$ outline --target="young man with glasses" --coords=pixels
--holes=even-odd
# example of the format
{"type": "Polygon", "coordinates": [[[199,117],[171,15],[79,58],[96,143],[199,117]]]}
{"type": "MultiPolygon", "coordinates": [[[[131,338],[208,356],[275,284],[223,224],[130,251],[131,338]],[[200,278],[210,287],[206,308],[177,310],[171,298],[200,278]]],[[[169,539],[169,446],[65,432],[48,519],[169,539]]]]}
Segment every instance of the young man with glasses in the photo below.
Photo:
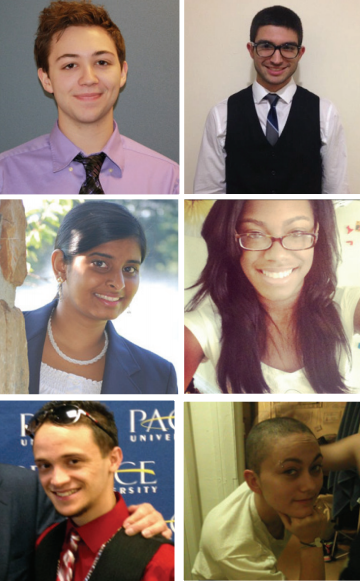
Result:
{"type": "Polygon", "coordinates": [[[256,78],[254,84],[219,103],[210,111],[206,123],[195,177],[194,194],[259,194],[263,195],[322,194],[344,195],[348,193],[345,137],[338,114],[333,104],[296,85],[292,78],[305,51],[302,41],[303,34],[301,20],[292,10],[281,6],[274,6],[260,11],[253,19],[250,31],[250,41],[246,46],[254,63],[256,78]]]}
{"type": "Polygon", "coordinates": [[[54,96],[58,111],[58,120],[49,135],[42,136],[19,146],[0,155],[0,194],[53,194],[72,196],[87,194],[101,194],[116,195],[123,194],[156,196],[161,195],[178,194],[179,168],[175,162],[120,134],[113,116],[113,111],[120,92],[127,80],[128,65],[125,60],[125,44],[123,36],[104,8],[83,0],[69,1],[56,0],[41,12],[34,50],[39,79],[46,93],[54,96]]]}
{"type": "Polygon", "coordinates": [[[173,545],[162,537],[146,539],[139,535],[130,538],[124,534],[123,522],[130,516],[121,495],[113,491],[114,476],[122,460],[122,452],[118,445],[117,431],[113,415],[106,407],[97,402],[51,402],[46,404],[34,415],[27,428],[27,434],[34,438],[33,450],[41,484],[57,511],[68,519],[46,529],[38,539],[35,558],[35,577],[37,581],[59,581],[66,578],[79,581],[100,579],[106,581],[143,579],[147,581],[156,579],[160,581],[173,579],[173,545]]]}

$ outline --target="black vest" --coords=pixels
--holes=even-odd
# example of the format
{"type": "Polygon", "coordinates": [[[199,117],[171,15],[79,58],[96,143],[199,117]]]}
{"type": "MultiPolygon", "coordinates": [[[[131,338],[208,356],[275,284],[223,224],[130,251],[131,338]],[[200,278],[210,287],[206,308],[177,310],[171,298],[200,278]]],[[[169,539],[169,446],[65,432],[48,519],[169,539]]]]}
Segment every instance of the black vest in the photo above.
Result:
{"type": "Polygon", "coordinates": [[[256,111],[251,86],[231,96],[228,101],[227,131],[225,145],[226,155],[226,174],[227,194],[246,195],[250,194],[269,195],[282,194],[286,195],[299,194],[306,196],[310,194],[321,195],[322,172],[320,124],[320,99],[312,93],[298,86],[293,99],[287,122],[276,144],[271,146],[262,130],[256,111]]]}
{"type": "MultiPolygon", "coordinates": [[[[106,545],[90,577],[90,581],[140,581],[144,574],[145,568],[162,544],[174,544],[160,535],[146,540],[141,534],[130,537],[125,534],[124,529],[120,529],[106,545]]],[[[65,535],[67,522],[66,520],[55,527],[45,536],[36,550],[35,557],[35,581],[56,581],[58,562],[65,535]]]]}

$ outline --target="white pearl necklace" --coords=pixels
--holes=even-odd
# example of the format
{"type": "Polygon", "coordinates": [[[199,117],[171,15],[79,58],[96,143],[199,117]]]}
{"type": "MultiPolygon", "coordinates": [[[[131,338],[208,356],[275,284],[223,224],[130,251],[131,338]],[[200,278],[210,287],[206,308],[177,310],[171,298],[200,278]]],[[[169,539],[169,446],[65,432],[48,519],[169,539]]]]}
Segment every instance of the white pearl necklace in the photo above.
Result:
{"type": "Polygon", "coordinates": [[[48,321],[47,330],[51,344],[59,356],[65,360],[71,363],[84,366],[85,365],[89,365],[94,363],[100,360],[105,354],[108,348],[109,341],[107,332],[104,329],[105,337],[105,343],[101,353],[92,359],[87,361],[77,360],[69,357],[62,352],[56,343],[52,331],[52,327],[51,322],[53,310],[48,321]]]}

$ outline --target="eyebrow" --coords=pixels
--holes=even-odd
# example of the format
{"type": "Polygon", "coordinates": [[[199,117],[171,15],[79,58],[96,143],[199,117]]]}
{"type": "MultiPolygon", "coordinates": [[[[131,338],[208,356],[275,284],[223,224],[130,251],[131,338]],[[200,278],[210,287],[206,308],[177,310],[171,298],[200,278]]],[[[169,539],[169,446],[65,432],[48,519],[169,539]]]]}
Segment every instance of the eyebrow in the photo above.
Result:
{"type": "MultiPolygon", "coordinates": [[[[65,454],[60,457],[60,459],[65,459],[77,457],[76,458],[86,459],[88,457],[86,453],[73,451],[73,453],[65,454]]],[[[35,462],[46,462],[51,463],[51,461],[46,458],[39,458],[35,457],[35,462]]]]}
{"type": "MultiPolygon", "coordinates": [[[[81,55],[77,54],[67,53],[58,57],[55,62],[57,62],[62,59],[67,58],[80,58],[81,55]]],[[[102,50],[94,53],[90,56],[99,56],[107,54],[113,56],[116,54],[110,51],[102,50]]]]}
{"type": "MultiPolygon", "coordinates": [[[[111,255],[104,253],[95,252],[88,254],[88,257],[92,257],[96,256],[104,258],[113,259],[115,259],[116,258],[112,255],[111,255]]],[[[125,261],[128,263],[137,264],[141,264],[141,261],[139,260],[129,259],[131,260],[125,261]]]]}
{"type": "MultiPolygon", "coordinates": [[[[298,216],[294,217],[284,221],[283,224],[285,226],[297,221],[301,220],[305,220],[306,221],[311,222],[311,219],[307,216],[298,216]]],[[[244,219],[240,220],[240,224],[249,223],[253,223],[260,226],[268,226],[265,222],[257,220],[252,218],[247,218],[249,219],[244,219]]]]}
{"type": "MultiPolygon", "coordinates": [[[[287,458],[283,460],[282,459],[281,464],[283,464],[287,462],[294,462],[298,464],[303,464],[303,461],[298,458],[287,458]]],[[[320,453],[318,453],[315,457],[311,463],[312,464],[318,460],[319,459],[323,459],[323,455],[320,453]]]]}

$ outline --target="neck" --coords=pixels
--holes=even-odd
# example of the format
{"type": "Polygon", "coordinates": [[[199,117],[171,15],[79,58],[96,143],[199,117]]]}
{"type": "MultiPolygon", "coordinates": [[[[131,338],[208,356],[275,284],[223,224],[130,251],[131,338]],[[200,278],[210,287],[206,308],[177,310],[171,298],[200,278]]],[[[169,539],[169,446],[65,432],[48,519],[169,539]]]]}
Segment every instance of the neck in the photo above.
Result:
{"type": "Polygon", "coordinates": [[[293,321],[296,311],[298,303],[300,293],[294,297],[285,300],[273,301],[269,300],[258,295],[259,302],[261,303],[270,317],[274,322],[285,323],[289,323],[293,321]]]}
{"type": "Polygon", "coordinates": [[[274,538],[278,539],[282,539],[284,534],[284,527],[280,517],[276,511],[271,507],[267,503],[264,499],[260,494],[255,493],[255,505],[260,518],[267,528],[269,532],[274,538]]]}
{"type": "Polygon", "coordinates": [[[114,492],[111,489],[111,494],[105,499],[101,496],[101,504],[93,506],[81,514],[73,516],[71,519],[76,526],[82,526],[106,514],[112,510],[116,506],[117,500],[114,492]]]}
{"type": "Polygon", "coordinates": [[[72,309],[65,299],[59,302],[52,316],[52,326],[56,334],[60,339],[63,344],[68,345],[71,351],[77,351],[80,347],[84,351],[93,347],[98,348],[99,343],[103,342],[104,331],[107,321],[100,321],[83,316],[73,309],[72,309]]]}
{"type": "Polygon", "coordinates": [[[71,122],[59,112],[59,119],[58,121],[59,127],[63,134],[73,143],[87,155],[90,155],[94,153],[101,152],[109,140],[113,132],[113,113],[112,110],[107,117],[95,123],[83,123],[71,121],[71,122]]]}

